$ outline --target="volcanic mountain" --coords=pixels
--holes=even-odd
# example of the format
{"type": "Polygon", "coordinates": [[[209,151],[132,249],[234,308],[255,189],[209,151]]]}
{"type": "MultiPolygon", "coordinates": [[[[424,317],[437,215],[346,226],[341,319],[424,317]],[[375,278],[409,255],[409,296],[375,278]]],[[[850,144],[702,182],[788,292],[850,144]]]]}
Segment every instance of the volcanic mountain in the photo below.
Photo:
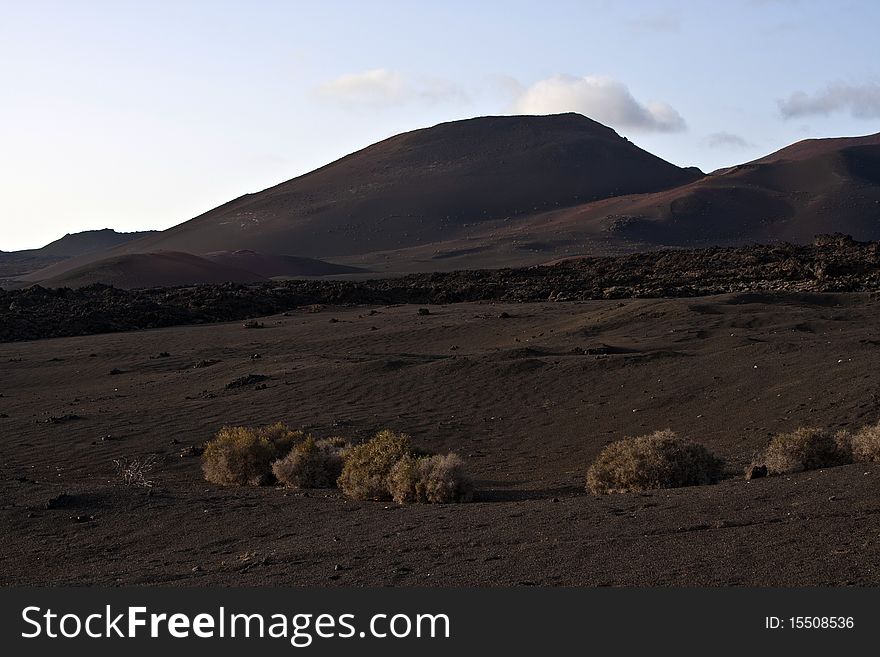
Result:
{"type": "Polygon", "coordinates": [[[680,168],[642,150],[609,128],[577,114],[485,117],[443,124],[391,137],[312,172],[260,192],[242,196],[178,226],[105,251],[81,256],[23,278],[31,282],[53,280],[75,267],[104,266],[97,260],[138,253],[185,252],[263,276],[348,274],[336,265],[356,266],[384,272],[428,271],[530,265],[570,256],[628,252],[674,246],[730,245],[783,240],[808,243],[817,233],[843,232],[863,240],[880,240],[880,135],[803,141],[755,161],[705,175],[696,168],[680,168]],[[313,273],[281,271],[291,266],[290,257],[326,258],[333,262],[307,267],[313,273]]]}
{"type": "MultiPolygon", "coordinates": [[[[106,255],[167,250],[199,254],[247,249],[264,254],[315,257],[355,256],[458,239],[495,220],[511,224],[536,213],[618,195],[661,191],[699,179],[703,174],[696,169],[682,169],[639,148],[609,128],[578,114],[485,117],[447,123],[391,137],[314,171],[258,193],[245,195],[173,228],[110,251],[106,255]]],[[[77,267],[94,259],[77,260],[77,267]]]]}
{"type": "Polygon", "coordinates": [[[687,185],[657,193],[626,196],[589,204],[544,216],[558,230],[585,229],[589,226],[605,231],[618,240],[641,244],[644,249],[668,244],[692,246],[782,241],[801,243],[810,241],[816,234],[841,232],[862,240],[880,240],[880,138],[879,134],[861,137],[805,140],[752,162],[718,171],[687,185]]]}

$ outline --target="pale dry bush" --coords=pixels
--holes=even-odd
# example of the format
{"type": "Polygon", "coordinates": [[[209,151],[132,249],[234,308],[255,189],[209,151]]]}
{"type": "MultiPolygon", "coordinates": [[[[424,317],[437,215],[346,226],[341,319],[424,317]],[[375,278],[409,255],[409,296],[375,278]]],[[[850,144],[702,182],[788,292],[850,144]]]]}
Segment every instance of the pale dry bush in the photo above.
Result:
{"type": "Polygon", "coordinates": [[[848,433],[840,433],[836,436],[823,429],[801,427],[792,432],[779,434],[773,437],[764,454],[764,462],[770,474],[787,474],[842,465],[851,462],[852,456],[848,446],[848,433]]]}
{"type": "Polygon", "coordinates": [[[343,454],[348,444],[341,438],[316,440],[310,436],[296,445],[284,458],[275,461],[272,465],[272,470],[278,481],[292,488],[334,488],[343,468],[343,454]]]}
{"type": "Polygon", "coordinates": [[[213,483],[224,485],[264,485],[273,483],[272,462],[287,455],[295,444],[305,438],[302,432],[292,430],[281,422],[261,427],[228,426],[222,428],[212,440],[207,443],[202,458],[202,466],[205,479],[213,483]]]}
{"type": "Polygon", "coordinates": [[[680,438],[668,428],[648,435],[620,440],[605,447],[588,470],[586,484],[587,489],[594,494],[602,494],[710,484],[717,482],[723,474],[724,462],[701,444],[680,438]]]}
{"type": "Polygon", "coordinates": [[[870,425],[864,427],[854,434],[849,437],[849,442],[853,460],[857,462],[871,462],[880,461],[880,423],[876,424],[870,425]]]}
{"type": "Polygon", "coordinates": [[[446,455],[422,456],[407,455],[398,461],[389,474],[387,481],[388,490],[394,501],[400,504],[417,503],[440,503],[467,502],[473,500],[473,482],[466,472],[462,461],[454,452],[446,455]]]}
{"type": "Polygon", "coordinates": [[[377,433],[372,439],[365,443],[351,447],[344,453],[343,468],[338,480],[338,485],[348,497],[358,500],[384,500],[390,498],[387,483],[389,473],[398,461],[411,453],[410,440],[408,435],[386,429],[377,433]]]}

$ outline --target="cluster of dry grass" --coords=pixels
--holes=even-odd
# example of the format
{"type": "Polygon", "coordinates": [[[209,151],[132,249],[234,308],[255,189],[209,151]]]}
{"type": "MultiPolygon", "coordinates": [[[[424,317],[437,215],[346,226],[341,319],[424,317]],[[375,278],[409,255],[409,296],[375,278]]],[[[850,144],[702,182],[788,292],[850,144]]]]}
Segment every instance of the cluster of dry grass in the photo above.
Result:
{"type": "Polygon", "coordinates": [[[844,433],[839,439],[848,444],[850,453],[854,462],[873,462],[880,461],[880,421],[877,424],[865,426],[854,434],[844,433]]]}
{"type": "Polygon", "coordinates": [[[594,494],[602,494],[710,484],[718,481],[723,474],[724,462],[701,444],[680,438],[668,429],[639,437],[623,439],[610,444],[601,452],[588,470],[586,485],[588,490],[594,494]]]}
{"type": "Polygon", "coordinates": [[[412,448],[409,436],[388,430],[381,431],[365,443],[353,446],[340,438],[318,440],[300,431],[294,431],[282,423],[260,427],[224,427],[207,445],[203,454],[202,467],[206,480],[223,485],[268,485],[276,482],[292,488],[328,488],[339,486],[347,497],[359,500],[394,500],[401,504],[466,502],[473,498],[473,486],[461,460],[454,454],[429,456],[419,454],[412,448]]]}
{"type": "Polygon", "coordinates": [[[768,474],[785,474],[842,465],[851,461],[846,444],[824,429],[814,428],[799,428],[792,432],[779,434],[773,437],[763,456],[763,463],[766,467],[768,474]]]}
{"type": "Polygon", "coordinates": [[[473,485],[460,458],[454,454],[428,456],[416,453],[411,446],[409,436],[385,430],[375,435],[371,440],[351,449],[346,455],[343,470],[339,480],[340,488],[351,498],[361,500],[383,500],[392,499],[400,504],[415,503],[449,503],[470,501],[473,497],[473,485]]]}
{"type": "Polygon", "coordinates": [[[860,462],[880,461],[880,423],[866,426],[855,432],[842,430],[835,433],[819,428],[799,428],[792,432],[779,434],[773,437],[765,451],[756,461],[766,467],[768,474],[789,474],[802,471],[820,469],[860,462]]]}
{"type": "Polygon", "coordinates": [[[396,463],[412,452],[409,436],[384,429],[367,442],[352,448],[347,454],[338,484],[345,494],[354,500],[390,499],[387,483],[388,477],[396,463]]]}
{"type": "MultiPolygon", "coordinates": [[[[292,488],[341,488],[345,495],[356,500],[393,500],[399,504],[468,502],[473,499],[474,486],[457,454],[429,455],[417,453],[407,435],[383,429],[367,442],[353,446],[341,438],[317,439],[279,423],[262,427],[223,427],[207,445],[203,455],[203,470],[206,480],[223,485],[265,485],[277,482],[292,488]]],[[[680,437],[668,429],[641,436],[617,441],[605,447],[588,469],[585,488],[595,495],[714,484],[724,475],[725,462],[703,445],[680,437]]],[[[847,431],[831,432],[818,428],[801,428],[774,436],[764,452],[750,466],[746,474],[786,474],[859,462],[880,461],[880,422],[852,433],[847,431]]]]}
{"type": "Polygon", "coordinates": [[[473,497],[473,485],[465,470],[463,461],[455,454],[423,456],[407,455],[397,462],[388,474],[387,489],[394,501],[399,504],[416,503],[442,503],[471,501],[473,497]]]}
{"type": "Polygon", "coordinates": [[[273,482],[272,462],[287,455],[296,443],[304,438],[302,431],[296,431],[279,422],[274,424],[255,428],[239,426],[228,426],[221,429],[212,441],[207,443],[202,460],[203,474],[208,481],[223,485],[265,485],[273,482]]]}

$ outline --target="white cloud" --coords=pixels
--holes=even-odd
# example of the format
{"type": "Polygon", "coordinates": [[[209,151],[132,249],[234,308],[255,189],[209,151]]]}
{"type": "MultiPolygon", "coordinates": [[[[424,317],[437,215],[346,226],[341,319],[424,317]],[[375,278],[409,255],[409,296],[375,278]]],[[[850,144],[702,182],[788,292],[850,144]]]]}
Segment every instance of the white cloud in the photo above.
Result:
{"type": "Polygon", "coordinates": [[[782,116],[787,119],[791,118],[814,115],[828,115],[834,112],[847,111],[854,117],[864,119],[880,118],[880,84],[851,85],[844,83],[835,83],[827,86],[824,90],[811,94],[800,91],[793,93],[786,99],[780,99],[778,103],[782,116]]]}
{"type": "Polygon", "coordinates": [[[752,147],[752,144],[737,134],[722,131],[713,133],[707,136],[706,141],[707,145],[711,148],[747,148],[752,147]]]}
{"type": "Polygon", "coordinates": [[[537,82],[526,88],[513,102],[513,111],[523,114],[550,114],[574,111],[616,128],[625,128],[650,132],[671,132],[686,129],[685,121],[677,111],[666,103],[656,102],[641,103],[633,97],[626,85],[610,78],[595,76],[577,77],[559,75],[537,82]]]}
{"type": "Polygon", "coordinates": [[[399,102],[404,96],[404,85],[402,77],[398,73],[380,68],[353,74],[347,74],[325,83],[318,88],[319,94],[329,99],[345,104],[365,104],[372,105],[393,104],[399,102]]]}
{"type": "Polygon", "coordinates": [[[442,78],[426,77],[411,81],[398,72],[382,68],[344,75],[318,86],[318,95],[343,105],[358,106],[385,106],[400,105],[415,101],[422,101],[434,103],[467,100],[467,94],[453,82],[442,78]]]}

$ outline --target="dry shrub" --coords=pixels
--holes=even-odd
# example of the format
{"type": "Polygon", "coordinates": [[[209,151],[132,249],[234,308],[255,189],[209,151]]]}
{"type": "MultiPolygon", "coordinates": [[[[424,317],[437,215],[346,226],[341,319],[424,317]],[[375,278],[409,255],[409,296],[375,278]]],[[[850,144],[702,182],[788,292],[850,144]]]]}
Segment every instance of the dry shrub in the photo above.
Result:
{"type": "Polygon", "coordinates": [[[668,429],[644,436],[624,439],[610,444],[598,456],[588,470],[586,485],[588,490],[594,494],[601,494],[709,484],[717,482],[722,475],[724,463],[703,445],[691,441],[678,438],[675,433],[668,429]]]}
{"type": "Polygon", "coordinates": [[[869,462],[880,461],[880,423],[867,426],[849,437],[849,442],[853,461],[860,462],[869,462]]]}
{"type": "Polygon", "coordinates": [[[273,482],[272,462],[287,455],[293,446],[303,438],[303,432],[292,430],[281,422],[270,425],[256,428],[241,426],[223,427],[212,440],[207,443],[202,458],[202,466],[205,479],[213,483],[225,485],[265,485],[273,482]]]}
{"type": "Polygon", "coordinates": [[[387,486],[388,475],[397,462],[411,453],[409,436],[405,434],[398,434],[386,429],[378,433],[369,441],[346,450],[342,471],[337,483],[348,497],[359,500],[382,499],[389,499],[390,495],[387,486]]]}
{"type": "Polygon", "coordinates": [[[445,455],[421,456],[407,455],[398,461],[389,474],[387,481],[388,490],[395,502],[400,504],[415,503],[440,503],[467,502],[473,500],[473,483],[465,471],[463,462],[455,453],[445,455]]]}
{"type": "Polygon", "coordinates": [[[130,487],[151,488],[156,484],[152,478],[152,474],[159,460],[157,456],[154,454],[140,458],[119,458],[113,460],[114,468],[116,473],[123,485],[130,487]]]}
{"type": "Polygon", "coordinates": [[[279,482],[293,488],[332,488],[341,474],[343,465],[343,452],[347,446],[344,440],[337,438],[316,440],[309,436],[297,445],[283,458],[272,463],[272,471],[279,482]]]}
{"type": "Polygon", "coordinates": [[[764,455],[764,460],[770,474],[785,474],[842,465],[852,461],[846,449],[846,434],[841,434],[838,439],[828,431],[815,428],[798,428],[794,432],[778,434],[771,441],[764,455]],[[843,447],[838,443],[843,443],[843,447]]]}

